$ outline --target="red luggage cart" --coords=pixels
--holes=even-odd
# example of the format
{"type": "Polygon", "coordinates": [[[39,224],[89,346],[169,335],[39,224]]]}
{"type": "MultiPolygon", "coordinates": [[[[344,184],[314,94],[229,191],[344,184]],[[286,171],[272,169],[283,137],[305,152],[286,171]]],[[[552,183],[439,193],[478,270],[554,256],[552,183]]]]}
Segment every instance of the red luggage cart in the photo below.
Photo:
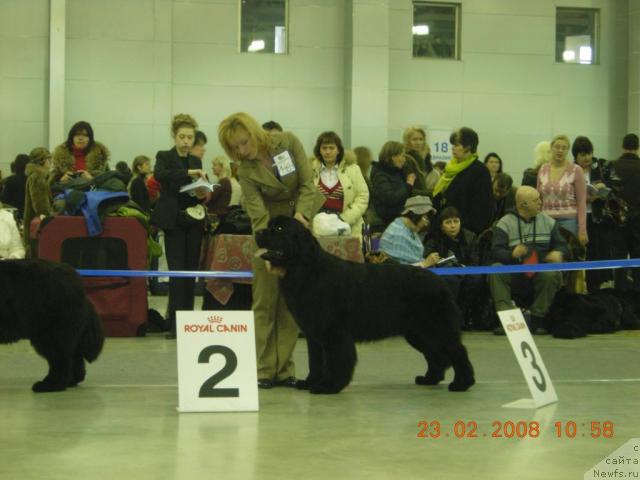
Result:
{"type": "MultiPolygon", "coordinates": [[[[38,233],[38,257],[47,260],[67,263],[79,269],[92,269],[147,270],[147,231],[135,218],[109,217],[103,221],[104,231],[100,236],[88,237],[85,219],[81,216],[58,216],[43,222],[38,233]]],[[[146,277],[82,277],[86,292],[102,319],[106,335],[115,337],[144,335],[148,310],[146,277]]]]}

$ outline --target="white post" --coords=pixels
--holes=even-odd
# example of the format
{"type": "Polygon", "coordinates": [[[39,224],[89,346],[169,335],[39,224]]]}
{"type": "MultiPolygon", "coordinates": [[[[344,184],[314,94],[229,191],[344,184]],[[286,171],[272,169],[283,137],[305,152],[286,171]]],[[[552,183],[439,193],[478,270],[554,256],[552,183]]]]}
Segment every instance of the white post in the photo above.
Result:
{"type": "Polygon", "coordinates": [[[65,138],[64,126],[65,88],[65,63],[66,19],[66,0],[50,0],[50,30],[49,34],[50,40],[49,69],[49,133],[48,140],[49,148],[52,149],[65,138]]]}

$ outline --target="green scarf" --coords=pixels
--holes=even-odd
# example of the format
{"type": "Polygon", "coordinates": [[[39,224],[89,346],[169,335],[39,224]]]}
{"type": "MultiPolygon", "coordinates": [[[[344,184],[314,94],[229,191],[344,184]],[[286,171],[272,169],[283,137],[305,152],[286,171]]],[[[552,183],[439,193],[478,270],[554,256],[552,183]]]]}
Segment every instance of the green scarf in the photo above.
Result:
{"type": "Polygon", "coordinates": [[[455,159],[451,159],[447,164],[443,173],[440,177],[433,191],[433,197],[445,192],[457,175],[471,165],[478,158],[476,154],[474,154],[464,160],[460,161],[455,161],[455,159]]]}

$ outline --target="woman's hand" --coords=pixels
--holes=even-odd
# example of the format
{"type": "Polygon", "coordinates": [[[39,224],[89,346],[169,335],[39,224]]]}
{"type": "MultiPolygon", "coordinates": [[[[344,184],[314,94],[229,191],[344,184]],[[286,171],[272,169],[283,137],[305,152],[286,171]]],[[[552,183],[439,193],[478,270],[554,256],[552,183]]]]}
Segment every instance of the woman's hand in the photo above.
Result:
{"type": "Polygon", "coordinates": [[[73,172],[72,172],[68,171],[70,172],[65,172],[63,176],[60,179],[60,183],[65,183],[69,181],[73,178],[73,172]]]}
{"type": "Polygon", "coordinates": [[[301,223],[306,227],[304,228],[309,228],[309,223],[302,213],[298,212],[296,212],[293,217],[295,219],[301,223]]]}
{"type": "Polygon", "coordinates": [[[189,169],[188,172],[187,172],[189,176],[196,178],[201,177],[199,178],[207,179],[205,171],[202,169],[189,169]]]}
{"type": "Polygon", "coordinates": [[[409,174],[408,174],[406,179],[406,183],[412,186],[414,185],[416,179],[416,175],[415,173],[411,173],[409,174]]]}
{"type": "Polygon", "coordinates": [[[93,177],[88,171],[84,170],[78,170],[77,172],[81,178],[88,180],[91,180],[93,177]]]}
{"type": "Polygon", "coordinates": [[[583,246],[586,246],[588,243],[588,238],[586,234],[580,234],[578,235],[578,239],[579,243],[583,246]]]}
{"type": "Polygon", "coordinates": [[[423,260],[423,265],[425,268],[429,268],[437,264],[437,262],[441,259],[438,252],[434,252],[430,254],[423,260]]]}

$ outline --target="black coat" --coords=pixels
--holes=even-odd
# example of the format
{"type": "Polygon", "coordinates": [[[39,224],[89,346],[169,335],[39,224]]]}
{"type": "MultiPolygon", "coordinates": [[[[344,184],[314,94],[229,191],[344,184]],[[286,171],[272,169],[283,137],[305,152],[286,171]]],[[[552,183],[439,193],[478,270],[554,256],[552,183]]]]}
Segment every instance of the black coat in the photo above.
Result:
{"type": "Polygon", "coordinates": [[[146,186],[145,177],[142,175],[137,175],[131,182],[129,189],[129,193],[131,200],[137,204],[147,213],[149,213],[151,209],[151,204],[148,190],[146,186]]]}
{"type": "Polygon", "coordinates": [[[199,203],[198,199],[187,194],[178,192],[181,187],[193,181],[186,171],[190,169],[202,169],[202,163],[200,159],[191,155],[180,157],[175,147],[170,150],[157,152],[154,176],[161,185],[161,192],[151,216],[152,224],[162,229],[172,229],[176,228],[179,211],[199,203]]]}
{"type": "Polygon", "coordinates": [[[391,165],[380,164],[378,161],[372,165],[371,177],[373,206],[377,214],[383,221],[387,225],[400,215],[404,208],[405,201],[412,195],[413,187],[407,183],[403,171],[391,165]]]}
{"type": "Polygon", "coordinates": [[[24,175],[15,174],[10,176],[5,180],[3,189],[0,197],[0,201],[5,204],[7,204],[17,209],[21,219],[25,204],[25,189],[27,177],[24,175]]]}
{"type": "Polygon", "coordinates": [[[494,204],[491,177],[489,171],[483,163],[476,160],[469,167],[457,174],[445,192],[437,195],[434,199],[434,206],[439,211],[447,206],[454,206],[460,213],[462,225],[467,229],[478,235],[491,226],[494,209],[494,204]]]}
{"type": "Polygon", "coordinates": [[[614,171],[614,175],[618,178],[621,185],[619,189],[619,195],[629,206],[631,216],[635,216],[640,215],[640,157],[632,153],[626,153],[611,163],[614,171]]]}
{"type": "Polygon", "coordinates": [[[477,239],[476,235],[464,228],[462,228],[457,238],[453,240],[440,231],[430,236],[425,239],[425,248],[424,252],[425,258],[436,251],[440,256],[443,259],[452,254],[456,256],[458,263],[467,266],[479,265],[479,253],[477,239]]]}

